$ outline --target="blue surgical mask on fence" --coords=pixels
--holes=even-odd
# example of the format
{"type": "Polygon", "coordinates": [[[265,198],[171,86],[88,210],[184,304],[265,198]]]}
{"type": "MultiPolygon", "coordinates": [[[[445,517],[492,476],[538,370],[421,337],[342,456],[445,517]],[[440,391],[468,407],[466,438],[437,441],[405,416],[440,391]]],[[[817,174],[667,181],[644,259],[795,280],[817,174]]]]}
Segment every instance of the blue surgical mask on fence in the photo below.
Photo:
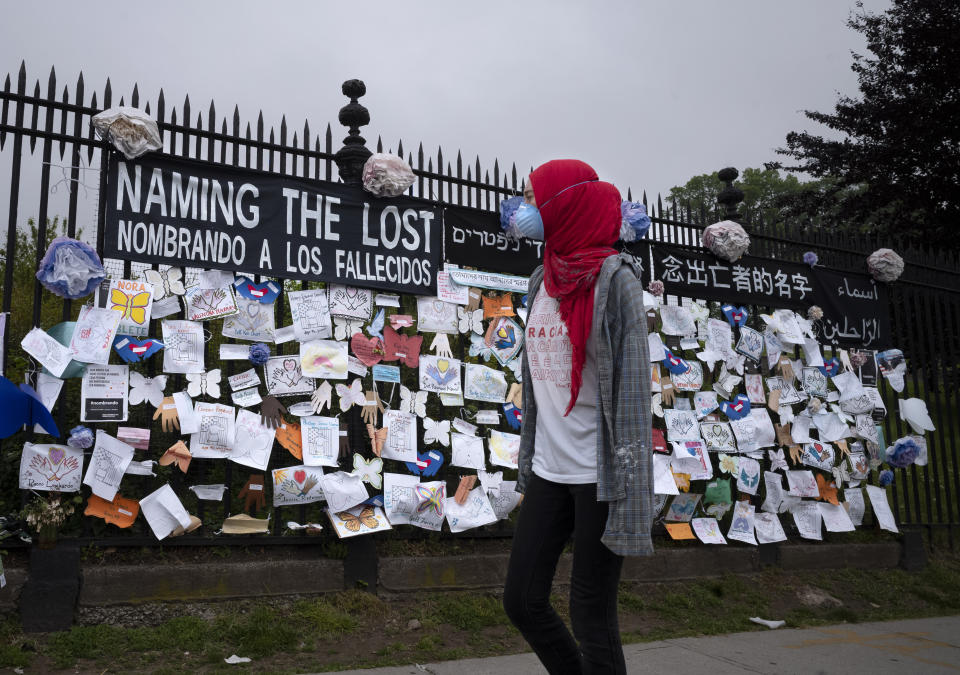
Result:
{"type": "Polygon", "coordinates": [[[528,238],[542,241],[544,238],[544,225],[537,207],[527,203],[522,203],[517,209],[515,216],[515,224],[518,232],[523,236],[528,238]]]}

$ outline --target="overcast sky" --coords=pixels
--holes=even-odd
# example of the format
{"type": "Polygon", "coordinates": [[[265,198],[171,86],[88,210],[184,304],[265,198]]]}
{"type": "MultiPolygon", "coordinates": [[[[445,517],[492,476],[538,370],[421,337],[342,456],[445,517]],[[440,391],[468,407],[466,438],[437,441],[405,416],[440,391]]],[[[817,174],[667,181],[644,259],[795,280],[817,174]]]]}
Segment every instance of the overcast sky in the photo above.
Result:
{"type": "MultiPolygon", "coordinates": [[[[277,124],[284,113],[292,129],[301,129],[305,118],[315,133],[332,121],[337,148],[344,133],[335,118],[344,101],[339,88],[343,80],[356,77],[366,81],[371,122],[364,132],[371,146],[379,133],[390,147],[401,137],[407,149],[422,141],[426,152],[435,155],[438,144],[452,160],[458,148],[471,163],[478,154],[483,167],[492,169],[494,159],[526,169],[555,157],[583,158],[622,190],[663,192],[697,174],[732,165],[741,169],[775,159],[774,151],[792,129],[811,128],[801,110],[830,110],[839,92],[857,93],[849,52],[865,50],[861,36],[845,26],[854,0],[717,0],[586,2],[536,1],[285,2],[170,0],[154,5],[126,2],[23,2],[6,4],[0,33],[0,78],[26,60],[31,90],[35,77],[45,84],[51,65],[56,67],[59,83],[73,85],[82,68],[88,88],[100,90],[109,75],[117,100],[138,82],[141,94],[153,101],[162,86],[169,102],[178,106],[189,92],[193,110],[205,113],[212,98],[222,114],[238,103],[242,119],[254,121],[261,108],[267,124],[277,124]]],[[[9,189],[9,143],[0,158],[0,205],[5,216],[9,189]]],[[[868,10],[883,11],[889,0],[864,0],[868,10]]]]}

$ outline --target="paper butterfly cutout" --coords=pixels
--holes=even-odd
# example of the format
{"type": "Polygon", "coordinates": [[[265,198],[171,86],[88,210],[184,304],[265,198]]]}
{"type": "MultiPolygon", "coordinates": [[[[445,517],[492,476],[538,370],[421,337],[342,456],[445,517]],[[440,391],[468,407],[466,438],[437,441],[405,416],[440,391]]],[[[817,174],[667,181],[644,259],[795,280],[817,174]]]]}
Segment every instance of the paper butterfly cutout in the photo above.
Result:
{"type": "Polygon", "coordinates": [[[780,469],[787,470],[788,466],[785,456],[784,450],[782,448],[777,450],[771,449],[768,450],[768,455],[771,462],[771,466],[770,471],[776,471],[780,469]]]}
{"type": "Polygon", "coordinates": [[[512,296],[510,292],[506,292],[499,296],[487,297],[483,297],[483,314],[484,318],[489,318],[503,316],[515,316],[512,300],[512,296]]]}
{"type": "Polygon", "coordinates": [[[377,529],[380,524],[379,520],[375,517],[375,511],[373,506],[367,506],[362,509],[358,515],[354,515],[346,511],[340,512],[335,515],[343,521],[343,525],[348,531],[355,532],[360,532],[361,526],[365,526],[370,529],[377,529]]]}
{"type": "Polygon", "coordinates": [[[131,336],[121,335],[117,335],[113,342],[114,349],[123,361],[127,363],[135,363],[147,358],[164,348],[164,343],[157,339],[153,338],[139,338],[131,336]]]}
{"type": "Polygon", "coordinates": [[[384,342],[378,337],[367,337],[358,332],[353,334],[350,341],[350,345],[351,349],[361,363],[367,366],[372,366],[380,362],[384,357],[384,342]]]}
{"type": "Polygon", "coordinates": [[[0,438],[6,438],[19,431],[24,424],[32,425],[38,424],[51,435],[60,438],[60,433],[50,412],[43,404],[35,390],[27,384],[15,385],[7,378],[0,376],[0,408],[5,412],[0,417],[0,438]]]}
{"type": "Polygon", "coordinates": [[[831,469],[835,481],[838,487],[842,487],[846,481],[848,484],[854,480],[851,476],[849,471],[845,463],[841,463],[831,469]]]}
{"type": "Polygon", "coordinates": [[[444,462],[444,454],[438,450],[434,449],[417,454],[418,458],[416,462],[405,462],[406,468],[414,474],[429,477],[436,475],[444,462]]]}
{"type": "Polygon", "coordinates": [[[841,365],[839,359],[834,357],[824,362],[824,366],[819,366],[818,370],[824,375],[831,378],[836,375],[841,371],[841,365]]]}
{"type": "Polygon", "coordinates": [[[471,344],[468,352],[470,356],[477,356],[483,358],[484,361],[489,361],[493,356],[493,351],[491,347],[487,345],[483,336],[474,334],[470,335],[471,344]]]}
{"type": "Polygon", "coordinates": [[[277,298],[281,289],[275,282],[271,281],[259,284],[254,282],[249,278],[245,276],[239,276],[235,280],[233,284],[238,294],[247,299],[259,302],[263,304],[272,304],[277,298]]]}
{"type": "Polygon", "coordinates": [[[159,407],[164,396],[164,391],[167,381],[167,375],[159,375],[153,378],[146,378],[140,372],[132,371],[129,377],[130,386],[129,397],[129,405],[138,405],[148,400],[155,408],[159,407]]]}
{"type": "Polygon", "coordinates": [[[362,319],[353,319],[341,317],[333,317],[334,331],[334,336],[336,340],[344,341],[354,334],[360,332],[364,323],[362,319]]]}
{"type": "Polygon", "coordinates": [[[382,339],[385,319],[385,312],[384,308],[381,308],[376,316],[366,328],[368,335],[382,339]]]}
{"type": "Polygon", "coordinates": [[[417,507],[417,512],[422,513],[431,509],[435,515],[439,517],[443,516],[443,506],[445,495],[445,485],[442,484],[434,488],[429,487],[422,485],[415,485],[417,497],[420,502],[417,507]]]}
{"type": "Polygon", "coordinates": [[[511,403],[504,403],[502,406],[507,424],[514,430],[520,430],[522,423],[522,409],[511,403]]]}
{"type": "Polygon", "coordinates": [[[399,333],[391,327],[384,327],[384,352],[383,361],[388,362],[399,360],[408,367],[417,367],[419,363],[419,357],[423,339],[423,335],[410,336],[399,333]]]}
{"type": "Polygon", "coordinates": [[[396,330],[412,326],[414,322],[412,315],[404,314],[394,314],[389,317],[389,321],[392,328],[396,330]]]}
{"type": "Polygon", "coordinates": [[[738,457],[729,455],[721,452],[718,457],[719,459],[719,468],[723,473],[736,474],[738,471],[738,466],[739,464],[738,457]]]}
{"type": "Polygon", "coordinates": [[[154,286],[154,299],[157,300],[174,295],[185,295],[186,290],[182,280],[183,272],[181,268],[172,267],[172,268],[162,271],[150,269],[145,270],[143,274],[146,280],[154,286]]]}
{"type": "Polygon", "coordinates": [[[192,373],[185,375],[188,382],[187,392],[193,399],[205,394],[217,400],[220,396],[221,392],[219,384],[221,380],[221,369],[214,369],[205,373],[192,373]]]}
{"type": "Polygon", "coordinates": [[[423,419],[426,415],[426,405],[428,394],[426,391],[419,391],[413,392],[405,386],[401,384],[400,389],[400,405],[399,409],[404,412],[415,414],[423,419]]]}
{"type": "Polygon", "coordinates": [[[670,349],[665,348],[665,357],[662,361],[663,365],[673,374],[683,374],[690,370],[690,365],[683,359],[673,354],[670,349]]]}
{"type": "Polygon", "coordinates": [[[744,326],[749,316],[749,312],[745,306],[738,307],[731,305],[722,305],[721,310],[732,327],[740,326],[744,326]]]}
{"type": "Polygon", "coordinates": [[[731,401],[724,401],[720,406],[723,413],[731,420],[739,420],[749,415],[751,409],[751,405],[748,397],[743,394],[739,394],[731,401]]]}
{"type": "Polygon", "coordinates": [[[484,311],[479,309],[471,311],[459,305],[457,309],[458,317],[458,327],[460,333],[466,333],[472,331],[477,334],[484,334],[482,322],[484,311]]]}
{"type": "Polygon", "coordinates": [[[372,449],[377,458],[381,456],[383,446],[386,440],[389,429],[387,428],[376,429],[373,424],[367,424],[366,427],[368,435],[371,441],[372,449]]]}
{"type": "Polygon", "coordinates": [[[149,291],[144,291],[137,293],[129,294],[120,289],[115,288],[110,291],[110,308],[121,312],[121,321],[129,320],[136,324],[142,324],[146,323],[146,313],[151,303],[152,293],[149,291]]]}
{"type": "Polygon", "coordinates": [[[360,476],[362,481],[370,484],[376,489],[381,489],[382,485],[382,476],[383,460],[379,457],[375,457],[368,461],[359,454],[355,453],[353,457],[353,474],[360,476]]]}
{"type": "Polygon", "coordinates": [[[349,386],[339,383],[336,386],[336,391],[340,399],[340,409],[345,412],[353,405],[363,406],[366,401],[366,397],[362,389],[362,382],[359,378],[352,381],[349,386]]]}
{"type": "Polygon", "coordinates": [[[423,421],[424,431],[424,444],[439,443],[446,447],[450,442],[450,420],[436,421],[426,416],[423,421]]]}
{"type": "Polygon", "coordinates": [[[826,480],[823,475],[817,473],[816,478],[819,493],[818,500],[826,501],[834,505],[838,505],[837,486],[835,482],[826,480]]]}
{"type": "Polygon", "coordinates": [[[174,445],[167,449],[158,462],[160,466],[166,466],[174,463],[183,473],[186,473],[193,457],[186,444],[182,440],[176,442],[174,445]]]}

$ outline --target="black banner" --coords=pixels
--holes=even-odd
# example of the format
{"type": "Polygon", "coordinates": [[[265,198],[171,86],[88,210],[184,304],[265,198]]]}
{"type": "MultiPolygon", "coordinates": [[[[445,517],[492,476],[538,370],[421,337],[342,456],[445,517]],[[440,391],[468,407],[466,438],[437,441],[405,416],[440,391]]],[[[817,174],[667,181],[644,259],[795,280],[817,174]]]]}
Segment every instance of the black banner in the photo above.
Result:
{"type": "Polygon", "coordinates": [[[824,311],[820,334],[826,343],[877,348],[891,345],[888,289],[867,275],[852,272],[841,273],[797,263],[746,256],[731,264],[713,256],[710,252],[659,244],[651,244],[654,277],[663,281],[667,293],[684,297],[798,310],[803,316],[811,305],[819,305],[824,311]]]}
{"type": "Polygon", "coordinates": [[[445,262],[464,267],[475,267],[483,270],[524,276],[528,276],[542,263],[543,251],[543,242],[524,238],[513,242],[506,238],[501,228],[498,214],[457,207],[446,207],[444,211],[445,247],[445,262]]]}
{"type": "Polygon", "coordinates": [[[114,152],[110,160],[107,179],[104,256],[136,261],[221,269],[275,277],[323,281],[423,295],[434,294],[442,253],[442,210],[427,201],[406,197],[378,199],[360,188],[156,155],[129,162],[114,152]]]}

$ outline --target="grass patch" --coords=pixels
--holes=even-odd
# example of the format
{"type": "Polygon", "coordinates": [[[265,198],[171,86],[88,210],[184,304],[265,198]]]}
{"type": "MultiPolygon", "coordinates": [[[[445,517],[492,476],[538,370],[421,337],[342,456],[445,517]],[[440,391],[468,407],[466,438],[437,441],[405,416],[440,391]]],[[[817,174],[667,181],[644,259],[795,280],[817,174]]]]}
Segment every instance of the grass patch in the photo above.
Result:
{"type": "Polygon", "coordinates": [[[449,593],[434,596],[434,605],[431,618],[431,623],[446,624],[468,632],[491,626],[508,625],[509,621],[503,609],[500,598],[490,595],[454,593],[449,593]]]}

